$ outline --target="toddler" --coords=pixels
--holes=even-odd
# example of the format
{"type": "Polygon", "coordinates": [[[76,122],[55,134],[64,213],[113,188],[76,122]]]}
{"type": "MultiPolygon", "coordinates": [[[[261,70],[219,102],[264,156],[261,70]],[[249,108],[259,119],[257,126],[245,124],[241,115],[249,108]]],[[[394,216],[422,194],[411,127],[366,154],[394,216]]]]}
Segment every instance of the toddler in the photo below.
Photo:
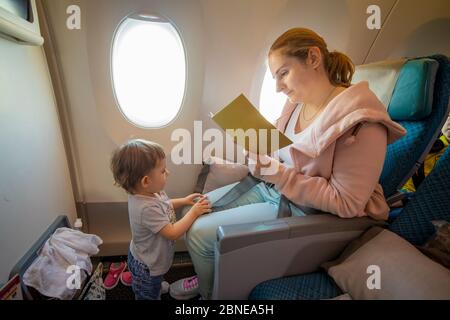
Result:
{"type": "Polygon", "coordinates": [[[132,288],[137,300],[160,300],[161,286],[163,276],[171,266],[174,254],[174,242],[184,234],[198,217],[211,211],[211,207],[205,196],[195,193],[179,199],[170,199],[163,190],[165,186],[169,172],[166,167],[166,157],[163,149],[159,144],[141,139],[132,140],[118,148],[113,154],[111,161],[111,167],[116,185],[122,187],[128,194],[128,209],[132,236],[128,256],[128,267],[132,275],[132,288]],[[176,222],[175,209],[192,204],[192,207],[182,219],[176,222]]]}

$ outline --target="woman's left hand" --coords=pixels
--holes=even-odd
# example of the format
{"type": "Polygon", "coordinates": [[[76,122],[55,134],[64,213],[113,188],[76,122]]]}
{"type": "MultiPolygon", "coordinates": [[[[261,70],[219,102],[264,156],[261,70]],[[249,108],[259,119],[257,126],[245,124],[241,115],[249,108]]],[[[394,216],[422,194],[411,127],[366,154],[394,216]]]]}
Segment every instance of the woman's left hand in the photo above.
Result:
{"type": "Polygon", "coordinates": [[[273,164],[272,159],[270,156],[266,155],[259,155],[254,153],[250,151],[248,151],[246,157],[249,159],[248,164],[249,169],[253,176],[257,177],[261,177],[261,173],[264,175],[276,174],[276,170],[270,170],[274,168],[271,168],[273,164]]]}

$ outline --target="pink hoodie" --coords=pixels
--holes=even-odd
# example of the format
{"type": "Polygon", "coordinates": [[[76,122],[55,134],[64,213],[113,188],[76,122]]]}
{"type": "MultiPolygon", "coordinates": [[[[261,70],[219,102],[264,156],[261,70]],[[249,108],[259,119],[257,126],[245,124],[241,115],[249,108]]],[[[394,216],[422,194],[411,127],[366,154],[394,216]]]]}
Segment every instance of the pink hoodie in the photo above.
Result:
{"type": "MultiPolygon", "coordinates": [[[[295,167],[289,168],[280,163],[277,171],[274,175],[259,175],[261,179],[275,184],[279,191],[297,205],[309,207],[332,213],[344,218],[367,216],[377,219],[387,220],[389,210],[379,181],[388,145],[406,134],[406,129],[391,120],[383,105],[369,88],[368,83],[364,81],[350,87],[331,100],[319,117],[299,135],[298,140],[289,148],[295,167]]],[[[288,103],[285,107],[276,125],[280,131],[284,131],[291,115],[297,105],[288,103]]],[[[278,162],[275,158],[270,160],[278,162]]]]}

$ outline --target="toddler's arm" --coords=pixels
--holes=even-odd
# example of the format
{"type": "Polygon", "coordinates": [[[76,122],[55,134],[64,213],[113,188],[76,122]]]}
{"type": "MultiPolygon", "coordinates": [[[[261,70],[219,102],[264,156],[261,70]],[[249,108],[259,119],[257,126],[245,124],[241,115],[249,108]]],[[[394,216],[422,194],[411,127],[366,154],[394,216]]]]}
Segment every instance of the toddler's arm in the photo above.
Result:
{"type": "Polygon", "coordinates": [[[210,203],[206,200],[206,196],[202,196],[192,207],[186,214],[182,219],[173,224],[168,224],[158,232],[165,238],[171,240],[176,240],[182,236],[190,227],[197,218],[203,214],[211,212],[211,207],[210,203]]]}

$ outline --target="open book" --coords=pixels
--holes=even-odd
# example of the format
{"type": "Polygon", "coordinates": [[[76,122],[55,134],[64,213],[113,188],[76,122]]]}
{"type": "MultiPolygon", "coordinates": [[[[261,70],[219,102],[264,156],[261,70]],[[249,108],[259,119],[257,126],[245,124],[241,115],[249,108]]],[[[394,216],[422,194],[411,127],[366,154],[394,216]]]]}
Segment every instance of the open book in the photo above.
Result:
{"type": "Polygon", "coordinates": [[[233,138],[235,142],[246,150],[259,154],[270,154],[293,143],[293,142],[262,116],[259,112],[242,93],[228,105],[214,115],[212,115],[212,119],[233,138]]]}

